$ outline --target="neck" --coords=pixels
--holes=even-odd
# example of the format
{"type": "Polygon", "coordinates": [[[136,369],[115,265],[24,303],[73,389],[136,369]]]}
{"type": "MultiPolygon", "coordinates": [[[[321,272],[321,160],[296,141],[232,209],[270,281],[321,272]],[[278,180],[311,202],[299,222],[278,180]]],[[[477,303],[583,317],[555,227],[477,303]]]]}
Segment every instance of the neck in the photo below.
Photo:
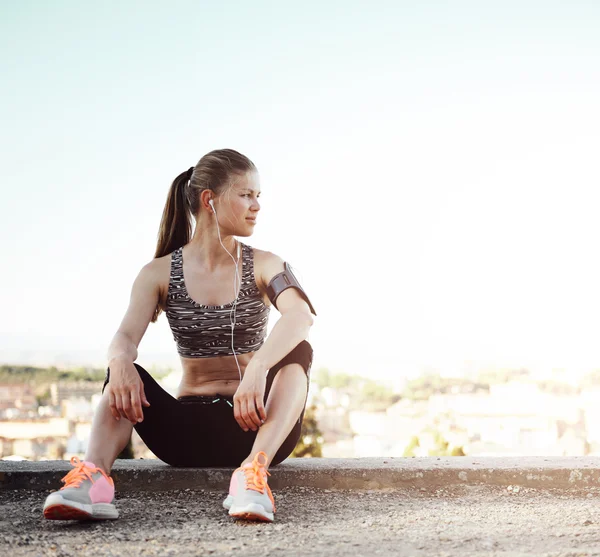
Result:
{"type": "Polygon", "coordinates": [[[201,260],[204,266],[211,270],[224,265],[229,265],[233,263],[227,251],[233,256],[236,261],[238,260],[237,253],[239,242],[235,237],[220,230],[220,242],[215,221],[206,219],[198,219],[193,236],[187,248],[189,253],[192,258],[201,260]],[[223,246],[227,249],[226,252],[223,246]]]}

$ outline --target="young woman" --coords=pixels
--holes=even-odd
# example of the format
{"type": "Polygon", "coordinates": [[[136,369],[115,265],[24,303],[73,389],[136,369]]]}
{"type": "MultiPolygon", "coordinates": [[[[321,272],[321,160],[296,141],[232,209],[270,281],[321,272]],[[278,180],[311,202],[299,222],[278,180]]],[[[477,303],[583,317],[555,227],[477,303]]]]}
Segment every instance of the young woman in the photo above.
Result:
{"type": "Polygon", "coordinates": [[[155,258],[142,268],[132,287],[130,304],[108,351],[109,364],[101,401],[95,415],[85,460],[70,459],[74,468],[63,478],[64,486],[47,497],[43,514],[50,519],[118,518],[114,503],[114,484],[110,474],[114,460],[130,439],[133,426],[156,457],[173,466],[208,467],[237,467],[231,478],[229,494],[223,504],[232,517],[273,521],[276,504],[267,482],[268,470],[291,454],[299,438],[307,398],[312,350],[306,339],[314,318],[312,305],[286,263],[274,253],[254,249],[235,238],[252,236],[259,211],[260,179],[254,164],[245,156],[231,149],[208,152],[196,165],[174,179],[163,213],[155,258]],[[155,322],[162,310],[166,314],[182,362],[183,374],[176,399],[162,389],[142,367],[136,363],[138,346],[150,321],[155,322]],[[282,315],[266,339],[266,329],[271,303],[282,315]],[[196,221],[192,236],[192,216],[196,221]]]}

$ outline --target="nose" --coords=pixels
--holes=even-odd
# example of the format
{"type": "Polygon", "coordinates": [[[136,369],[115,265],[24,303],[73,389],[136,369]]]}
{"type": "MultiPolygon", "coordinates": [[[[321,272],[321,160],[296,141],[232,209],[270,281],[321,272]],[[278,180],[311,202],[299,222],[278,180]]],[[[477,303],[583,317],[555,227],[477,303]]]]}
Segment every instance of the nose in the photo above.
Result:
{"type": "Polygon", "coordinates": [[[252,210],[256,211],[257,212],[259,211],[261,207],[259,202],[258,199],[254,199],[253,205],[252,206],[252,210]]]}

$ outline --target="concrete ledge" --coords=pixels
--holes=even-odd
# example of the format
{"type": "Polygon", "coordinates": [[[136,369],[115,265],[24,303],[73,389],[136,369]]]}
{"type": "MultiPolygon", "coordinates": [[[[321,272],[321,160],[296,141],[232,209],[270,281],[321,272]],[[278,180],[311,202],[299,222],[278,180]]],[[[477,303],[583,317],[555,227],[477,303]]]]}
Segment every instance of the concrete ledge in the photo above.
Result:
{"type": "MultiPolygon", "coordinates": [[[[469,457],[429,457],[407,458],[395,457],[340,459],[312,458],[287,460],[271,469],[270,486],[274,489],[295,486],[329,489],[381,489],[411,487],[433,489],[461,485],[519,486],[537,488],[551,488],[573,491],[600,487],[600,457],[469,457]]],[[[112,473],[118,492],[143,491],[161,491],[175,489],[227,490],[233,468],[174,468],[158,460],[116,460],[112,473]]],[[[28,489],[46,491],[58,489],[62,477],[72,468],[68,461],[15,462],[11,461],[0,461],[0,490],[28,489]]]]}

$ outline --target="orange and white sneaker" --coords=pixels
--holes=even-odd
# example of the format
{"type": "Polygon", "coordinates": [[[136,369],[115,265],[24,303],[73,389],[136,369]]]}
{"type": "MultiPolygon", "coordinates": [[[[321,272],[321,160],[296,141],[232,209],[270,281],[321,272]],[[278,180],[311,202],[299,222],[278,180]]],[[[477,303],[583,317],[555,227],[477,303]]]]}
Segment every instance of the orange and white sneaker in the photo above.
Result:
{"type": "Polygon", "coordinates": [[[114,496],[114,482],[107,474],[93,463],[88,461],[81,461],[76,457],[72,457],[70,461],[75,468],[60,480],[65,484],[61,489],[50,494],[46,499],[43,509],[44,518],[54,520],[79,520],[102,519],[118,519],[118,511],[112,503],[114,496]]]}
{"type": "Polygon", "coordinates": [[[229,511],[229,515],[235,518],[251,520],[259,520],[271,522],[274,520],[275,504],[272,493],[267,483],[267,478],[270,474],[265,467],[268,460],[267,454],[260,450],[255,456],[252,462],[236,469],[231,477],[229,493],[223,504],[224,508],[229,511]],[[260,456],[264,456],[264,463],[260,463],[260,456]]]}

